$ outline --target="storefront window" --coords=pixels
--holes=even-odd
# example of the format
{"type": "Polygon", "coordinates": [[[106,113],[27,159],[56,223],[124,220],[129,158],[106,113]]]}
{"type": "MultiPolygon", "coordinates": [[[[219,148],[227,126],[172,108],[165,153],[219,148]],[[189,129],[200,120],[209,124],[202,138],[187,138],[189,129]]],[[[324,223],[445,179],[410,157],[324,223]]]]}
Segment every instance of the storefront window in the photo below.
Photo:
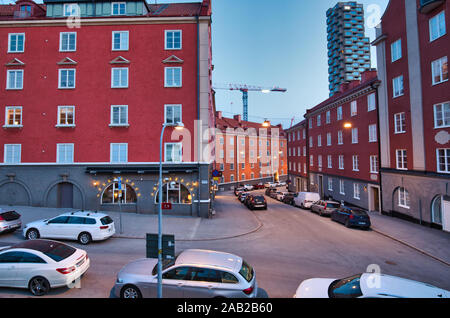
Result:
{"type": "MultiPolygon", "coordinates": [[[[182,184],[175,182],[170,182],[163,185],[162,190],[162,200],[164,203],[183,204],[192,204],[192,197],[188,189],[182,184]]],[[[159,203],[159,191],[156,194],[156,203],[159,203]]]]}
{"type": "Polygon", "coordinates": [[[128,184],[122,185],[122,190],[119,189],[118,183],[113,183],[106,188],[103,193],[102,198],[102,204],[134,204],[137,202],[137,198],[136,193],[132,187],[128,184]]]}

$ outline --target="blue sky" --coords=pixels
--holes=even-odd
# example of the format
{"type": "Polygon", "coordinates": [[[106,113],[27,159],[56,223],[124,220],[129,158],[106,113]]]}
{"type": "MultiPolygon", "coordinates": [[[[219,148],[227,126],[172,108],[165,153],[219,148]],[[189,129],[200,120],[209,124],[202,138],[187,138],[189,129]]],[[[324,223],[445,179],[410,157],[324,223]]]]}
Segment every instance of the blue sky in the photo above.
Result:
{"type": "MultiPolygon", "coordinates": [[[[294,123],[301,121],[306,110],[328,98],[328,79],[326,17],[327,9],[334,6],[338,1],[325,0],[213,0],[213,61],[214,67],[213,84],[244,84],[269,87],[276,86],[287,88],[287,93],[277,93],[265,94],[257,92],[249,92],[249,121],[262,121],[268,117],[274,124],[281,123],[286,129],[290,126],[291,118],[295,117],[294,123]]],[[[216,90],[216,109],[223,111],[225,117],[230,117],[234,114],[242,114],[242,95],[239,91],[216,90]]],[[[363,3],[366,16],[366,35],[374,39],[374,23],[384,12],[389,0],[361,0],[357,2],[363,3]]],[[[195,0],[158,0],[157,3],[189,2],[200,2],[195,0]]],[[[372,53],[372,66],[377,67],[374,47],[372,53]]],[[[150,3],[155,3],[155,0],[146,0],[150,3]]],[[[3,4],[11,1],[0,0],[3,4]]]]}

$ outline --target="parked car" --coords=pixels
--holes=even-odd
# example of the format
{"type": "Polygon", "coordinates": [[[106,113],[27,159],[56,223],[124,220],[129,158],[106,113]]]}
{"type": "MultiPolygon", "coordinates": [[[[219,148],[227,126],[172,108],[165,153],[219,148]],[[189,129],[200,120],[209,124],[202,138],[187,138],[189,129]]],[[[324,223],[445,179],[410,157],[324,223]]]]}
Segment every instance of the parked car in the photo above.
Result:
{"type": "Polygon", "coordinates": [[[239,194],[238,197],[239,201],[242,203],[244,203],[245,198],[249,195],[247,194],[249,193],[243,192],[239,194]]]}
{"type": "Polygon", "coordinates": [[[245,191],[250,191],[254,190],[254,186],[249,184],[245,184],[243,187],[245,191]]]}
{"type": "Polygon", "coordinates": [[[237,196],[242,192],[244,192],[244,188],[235,188],[234,192],[235,196],[237,196]]]}
{"type": "Polygon", "coordinates": [[[310,208],[312,204],[320,200],[320,196],[318,193],[312,192],[299,192],[297,196],[294,200],[296,206],[303,208],[310,208]]]}
{"type": "Polygon", "coordinates": [[[294,298],[450,298],[450,292],[431,285],[403,278],[381,274],[365,273],[342,279],[334,279],[314,278],[303,281],[298,288],[295,294],[294,298]]]}
{"type": "Polygon", "coordinates": [[[331,216],[332,220],[343,224],[347,227],[358,227],[368,229],[371,225],[370,218],[365,210],[359,208],[353,207],[343,206],[339,208],[332,211],[331,216]]]}
{"type": "Polygon", "coordinates": [[[258,183],[258,184],[254,186],[254,188],[255,190],[264,189],[265,187],[263,183],[258,183]]]}
{"type": "Polygon", "coordinates": [[[277,199],[277,196],[282,192],[278,191],[272,191],[269,195],[271,198],[276,199],[277,199]]]}
{"type": "Polygon", "coordinates": [[[311,210],[312,212],[316,212],[321,216],[330,216],[333,210],[340,208],[341,204],[339,202],[333,201],[332,201],[321,200],[311,205],[311,210]]]}
{"type": "Polygon", "coordinates": [[[115,234],[115,228],[113,220],[108,215],[101,213],[85,211],[79,211],[77,212],[65,213],[51,219],[35,221],[27,224],[23,229],[23,236],[28,239],[48,238],[59,239],[78,240],[78,242],[84,245],[88,244],[92,241],[96,241],[105,240],[115,234]]]}
{"type": "Polygon", "coordinates": [[[248,208],[251,210],[257,209],[258,208],[262,209],[267,210],[267,203],[265,197],[261,195],[253,195],[248,199],[247,204],[248,208]]]}
{"type": "Polygon", "coordinates": [[[20,228],[22,225],[21,219],[21,215],[15,211],[4,211],[0,208],[0,233],[11,232],[13,232],[20,228]]]}
{"type": "Polygon", "coordinates": [[[288,193],[287,192],[283,198],[282,202],[283,202],[290,205],[294,205],[294,200],[297,195],[298,195],[297,193],[289,192],[288,193]]]}
{"type": "Polygon", "coordinates": [[[272,182],[267,182],[264,184],[265,188],[272,188],[276,187],[276,183],[272,182]]]}
{"type": "Polygon", "coordinates": [[[265,196],[266,195],[270,197],[272,196],[270,195],[273,191],[274,192],[278,191],[274,188],[266,188],[265,192],[265,196]]]}
{"type": "Polygon", "coordinates": [[[66,244],[54,241],[37,239],[39,240],[25,241],[20,243],[0,250],[0,287],[6,287],[23,288],[28,289],[34,296],[41,296],[47,294],[51,288],[56,288],[70,285],[84,274],[88,269],[90,265],[90,261],[86,252],[66,244]]]}
{"type": "MultiPolygon", "coordinates": [[[[164,260],[162,274],[162,292],[164,297],[171,298],[253,298],[257,296],[258,288],[254,269],[240,257],[232,254],[214,251],[190,249],[182,252],[173,260],[164,260]]],[[[128,264],[118,273],[114,291],[115,297],[128,298],[157,297],[157,259],[139,259],[128,264]]]]}
{"type": "Polygon", "coordinates": [[[281,191],[277,192],[276,200],[277,199],[279,201],[283,201],[283,200],[285,196],[288,192],[282,191],[281,191]]]}
{"type": "Polygon", "coordinates": [[[248,194],[245,198],[243,202],[244,205],[248,207],[248,204],[250,200],[251,200],[253,196],[252,194],[248,194]]]}

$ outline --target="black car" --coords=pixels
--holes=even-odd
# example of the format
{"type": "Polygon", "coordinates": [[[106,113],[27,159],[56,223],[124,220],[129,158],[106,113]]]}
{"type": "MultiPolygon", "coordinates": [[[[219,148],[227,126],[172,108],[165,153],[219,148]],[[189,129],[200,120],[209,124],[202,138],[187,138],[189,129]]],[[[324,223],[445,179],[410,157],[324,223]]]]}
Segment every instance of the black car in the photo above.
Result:
{"type": "Polygon", "coordinates": [[[294,198],[299,194],[290,192],[288,193],[286,193],[283,198],[282,202],[283,202],[290,205],[294,205],[294,198]]]}
{"type": "Polygon", "coordinates": [[[258,209],[262,209],[267,210],[267,203],[265,197],[261,195],[252,195],[248,197],[246,203],[247,207],[251,210],[258,209]]]}
{"type": "Polygon", "coordinates": [[[362,228],[369,229],[371,225],[370,218],[365,210],[359,208],[353,207],[343,206],[331,212],[331,218],[332,220],[343,224],[347,227],[358,227],[362,228]]]}

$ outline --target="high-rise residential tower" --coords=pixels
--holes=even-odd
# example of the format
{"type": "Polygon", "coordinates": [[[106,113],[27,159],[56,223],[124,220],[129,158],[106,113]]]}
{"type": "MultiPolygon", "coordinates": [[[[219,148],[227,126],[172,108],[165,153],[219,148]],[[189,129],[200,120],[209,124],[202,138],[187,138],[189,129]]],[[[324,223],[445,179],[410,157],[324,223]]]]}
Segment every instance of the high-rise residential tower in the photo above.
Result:
{"type": "Polygon", "coordinates": [[[331,97],[338,92],[342,83],[348,82],[361,79],[361,73],[371,68],[370,55],[370,42],[368,37],[365,37],[364,16],[363,5],[356,2],[338,2],[335,7],[331,8],[327,11],[328,54],[329,76],[329,88],[331,97]]]}

